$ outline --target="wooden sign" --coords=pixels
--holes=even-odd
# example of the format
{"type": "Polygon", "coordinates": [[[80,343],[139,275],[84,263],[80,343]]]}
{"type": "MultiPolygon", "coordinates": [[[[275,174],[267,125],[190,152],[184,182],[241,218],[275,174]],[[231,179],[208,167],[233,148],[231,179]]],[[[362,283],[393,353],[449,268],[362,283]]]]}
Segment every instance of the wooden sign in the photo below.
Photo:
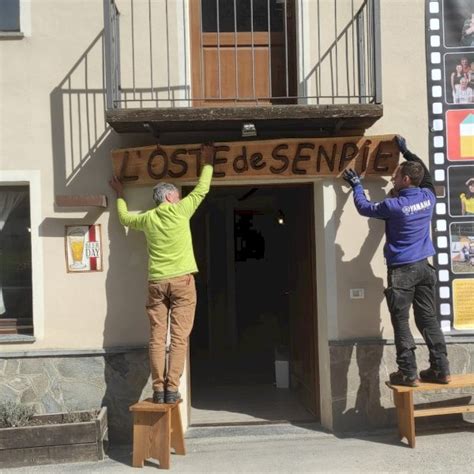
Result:
{"type": "Polygon", "coordinates": [[[94,207],[107,208],[107,197],[104,195],[55,195],[55,202],[56,206],[61,207],[94,207]]]}
{"type": "MultiPolygon", "coordinates": [[[[346,167],[351,167],[361,174],[367,176],[386,176],[392,174],[398,163],[399,151],[394,139],[394,134],[369,137],[332,137],[321,139],[291,139],[264,141],[235,142],[215,145],[216,153],[214,159],[214,178],[231,181],[251,178],[262,179],[287,177],[306,178],[329,176],[339,176],[346,167]]],[[[124,184],[141,185],[154,184],[160,180],[177,181],[194,181],[198,178],[203,164],[200,154],[200,144],[180,146],[152,146],[114,150],[112,154],[114,174],[120,178],[124,184]]]]}

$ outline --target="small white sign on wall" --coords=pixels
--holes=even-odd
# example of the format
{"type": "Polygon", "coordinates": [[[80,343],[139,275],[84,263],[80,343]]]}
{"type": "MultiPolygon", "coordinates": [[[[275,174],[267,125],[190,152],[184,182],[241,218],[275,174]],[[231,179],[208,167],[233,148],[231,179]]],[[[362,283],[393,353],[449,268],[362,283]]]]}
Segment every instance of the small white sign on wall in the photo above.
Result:
{"type": "Polygon", "coordinates": [[[87,272],[102,271],[102,254],[101,233],[100,224],[90,225],[65,226],[65,240],[66,262],[68,272],[87,272]]]}

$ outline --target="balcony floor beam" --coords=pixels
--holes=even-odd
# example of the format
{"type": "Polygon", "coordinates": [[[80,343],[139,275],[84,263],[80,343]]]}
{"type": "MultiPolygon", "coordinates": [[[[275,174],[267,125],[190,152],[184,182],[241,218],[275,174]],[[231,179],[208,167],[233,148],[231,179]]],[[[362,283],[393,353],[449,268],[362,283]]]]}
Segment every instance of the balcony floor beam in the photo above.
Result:
{"type": "Polygon", "coordinates": [[[257,130],[256,139],[281,137],[347,135],[361,135],[383,115],[383,106],[375,104],[350,104],[348,105],[292,105],[249,107],[178,108],[115,109],[107,111],[106,120],[117,133],[152,133],[155,137],[160,136],[160,142],[174,136],[179,143],[183,141],[179,138],[182,133],[190,140],[189,131],[197,139],[201,136],[215,136],[221,139],[233,140],[240,136],[243,122],[252,122],[257,130]]]}

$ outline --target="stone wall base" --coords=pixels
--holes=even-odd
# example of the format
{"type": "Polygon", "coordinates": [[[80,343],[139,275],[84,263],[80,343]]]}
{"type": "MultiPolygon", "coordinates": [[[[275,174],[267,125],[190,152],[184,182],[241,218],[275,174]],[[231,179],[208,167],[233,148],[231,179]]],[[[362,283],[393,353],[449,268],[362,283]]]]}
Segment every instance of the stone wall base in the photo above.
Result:
{"type": "MultiPolygon", "coordinates": [[[[397,370],[395,345],[382,341],[374,341],[370,342],[358,341],[334,341],[330,345],[331,380],[333,427],[334,431],[339,432],[371,430],[396,425],[396,420],[392,392],[385,384],[389,377],[390,373],[397,370]]],[[[451,366],[451,372],[459,374],[474,372],[474,341],[460,343],[452,342],[448,343],[448,355],[451,366]]],[[[452,398],[463,398],[465,403],[469,403],[474,394],[474,389],[459,390],[454,389],[443,393],[434,393],[424,392],[415,394],[415,403],[431,403],[452,398]]],[[[419,370],[429,367],[427,347],[423,344],[418,344],[416,352],[419,370]]],[[[464,420],[472,419],[472,415],[464,415],[464,420]]],[[[463,415],[453,416],[458,420],[462,420],[463,415]]]]}
{"type": "Polygon", "coordinates": [[[132,438],[132,417],[127,408],[141,398],[151,396],[152,390],[149,379],[149,366],[147,349],[119,353],[88,355],[48,356],[33,356],[13,358],[0,358],[0,400],[5,401],[10,400],[32,406],[36,409],[37,414],[95,409],[105,405],[108,409],[109,441],[117,443],[130,443],[132,438]]]}
{"type": "MultiPolygon", "coordinates": [[[[26,355],[0,357],[0,401],[11,400],[35,407],[37,414],[93,409],[108,406],[109,439],[113,443],[130,443],[132,438],[132,418],[127,407],[141,399],[152,395],[147,348],[139,348],[113,352],[97,353],[76,353],[45,355],[39,352],[26,355]]],[[[357,432],[392,426],[396,423],[391,390],[385,384],[391,371],[396,370],[394,345],[383,341],[335,341],[330,343],[330,353],[333,429],[337,432],[357,432]]],[[[474,373],[474,341],[448,343],[448,352],[452,373],[474,373]]],[[[456,390],[438,394],[426,393],[416,394],[416,403],[429,403],[448,398],[464,398],[464,404],[470,403],[474,390],[456,390]]],[[[417,351],[419,368],[427,367],[428,355],[426,347],[420,344],[417,351]]],[[[464,419],[472,419],[467,414],[464,419]]],[[[459,421],[463,415],[456,416],[459,421]]]]}

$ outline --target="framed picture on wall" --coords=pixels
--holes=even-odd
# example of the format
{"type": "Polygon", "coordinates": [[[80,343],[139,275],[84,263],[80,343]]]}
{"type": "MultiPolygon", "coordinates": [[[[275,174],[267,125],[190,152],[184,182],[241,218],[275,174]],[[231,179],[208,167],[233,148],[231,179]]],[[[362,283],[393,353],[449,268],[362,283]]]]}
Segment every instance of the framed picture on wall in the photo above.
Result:
{"type": "Polygon", "coordinates": [[[450,224],[450,240],[451,266],[452,272],[456,274],[470,274],[474,273],[474,221],[470,222],[458,222],[450,224]]]}
{"type": "Polygon", "coordinates": [[[462,216],[466,218],[474,218],[474,165],[468,165],[464,166],[452,166],[448,167],[448,180],[449,214],[454,217],[462,216]]]}
{"type": "Polygon", "coordinates": [[[474,161],[474,108],[462,108],[464,109],[448,110],[446,113],[446,127],[447,149],[447,159],[450,161],[464,162],[462,161],[474,161]]]}
{"type": "Polygon", "coordinates": [[[474,329],[474,306],[472,303],[472,295],[474,291],[474,279],[470,278],[466,279],[453,279],[453,294],[454,316],[454,321],[453,325],[456,330],[470,330],[474,329]]]}
{"type": "Polygon", "coordinates": [[[443,21],[445,44],[446,48],[465,48],[474,47],[474,3],[470,0],[443,0],[443,21]]]}
{"type": "Polygon", "coordinates": [[[89,225],[65,226],[65,247],[67,272],[69,273],[102,271],[103,266],[102,261],[102,253],[101,230],[100,224],[89,225]]]}
{"type": "Polygon", "coordinates": [[[447,104],[465,105],[474,104],[474,51],[459,53],[448,53],[444,55],[445,73],[445,100],[447,104]]]}

